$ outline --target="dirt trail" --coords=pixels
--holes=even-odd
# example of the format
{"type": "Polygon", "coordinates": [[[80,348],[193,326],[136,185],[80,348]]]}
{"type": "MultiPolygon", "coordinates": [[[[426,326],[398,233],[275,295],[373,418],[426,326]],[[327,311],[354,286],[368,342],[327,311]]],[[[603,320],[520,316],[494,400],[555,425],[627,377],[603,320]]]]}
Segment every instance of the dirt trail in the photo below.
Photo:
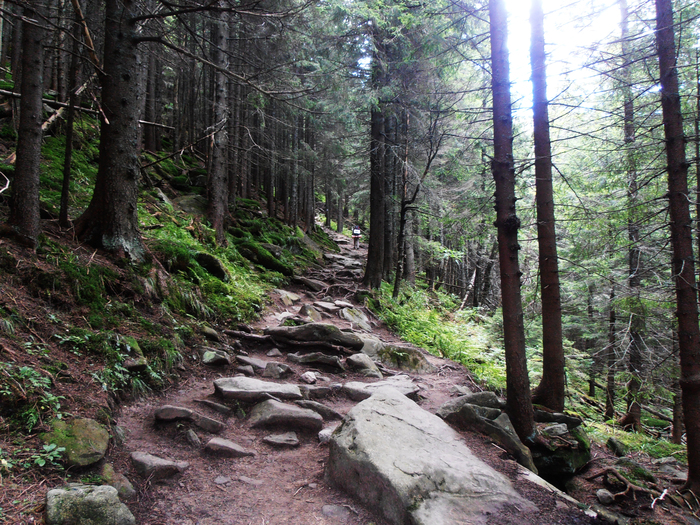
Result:
{"type": "MultiPolygon", "coordinates": [[[[194,525],[285,524],[296,525],[321,524],[387,524],[384,520],[326,483],[323,472],[329,448],[320,444],[316,433],[297,432],[301,444],[295,448],[274,448],[261,440],[272,431],[251,428],[244,415],[251,405],[234,406],[239,416],[226,417],[196,402],[199,398],[220,401],[213,397],[213,379],[235,375],[236,363],[224,369],[212,369],[198,365],[196,374],[157,397],[151,397],[123,407],[117,422],[126,432],[124,445],[111,451],[110,460],[133,481],[139,483],[136,501],[129,504],[140,524],[194,525]],[[208,456],[186,439],[186,430],[193,428],[205,444],[213,436],[188,423],[154,424],[153,411],[164,404],[188,407],[206,416],[226,422],[226,429],[219,435],[255,452],[257,456],[232,459],[208,456]],[[129,454],[134,451],[144,451],[164,458],[188,462],[190,467],[182,476],[154,483],[140,481],[129,461],[129,454]]],[[[540,507],[540,513],[524,517],[515,512],[492,517],[490,524],[516,524],[591,523],[583,514],[529,483],[518,482],[516,488],[540,507]]],[[[427,355],[428,360],[436,367],[433,373],[412,376],[421,388],[421,406],[432,412],[453,395],[451,389],[456,385],[475,387],[466,369],[449,361],[427,355]]],[[[304,275],[334,285],[326,291],[335,300],[354,301],[352,292],[360,286],[361,271],[349,272],[337,263],[304,275]]],[[[479,457],[514,480],[515,466],[505,453],[479,435],[464,433],[465,441],[479,457]]],[[[323,297],[297,285],[285,288],[300,295],[302,301],[287,308],[276,295],[273,303],[253,326],[255,330],[280,325],[279,314],[288,311],[296,314],[302,304],[310,304],[323,297]]],[[[289,364],[295,373],[281,382],[298,383],[299,375],[310,368],[266,355],[272,346],[247,343],[244,339],[242,349],[248,356],[289,364]]],[[[366,258],[366,245],[354,251],[348,238],[335,235],[345,258],[358,266],[366,258]]],[[[355,404],[343,396],[334,396],[320,401],[343,415],[355,404]]],[[[363,376],[348,372],[336,374],[323,369],[322,373],[330,382],[367,381],[363,376]]],[[[401,341],[373,318],[373,334],[386,342],[401,341]]],[[[323,320],[344,329],[351,327],[350,323],[334,315],[323,320]]]]}

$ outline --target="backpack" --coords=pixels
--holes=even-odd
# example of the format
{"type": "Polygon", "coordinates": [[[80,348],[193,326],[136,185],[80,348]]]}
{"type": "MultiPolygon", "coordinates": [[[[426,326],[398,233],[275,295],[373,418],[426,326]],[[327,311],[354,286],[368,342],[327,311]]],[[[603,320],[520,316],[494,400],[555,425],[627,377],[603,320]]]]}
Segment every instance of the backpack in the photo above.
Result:
{"type": "Polygon", "coordinates": [[[355,236],[360,236],[361,232],[359,228],[354,228],[352,232],[352,235],[355,236]]]}

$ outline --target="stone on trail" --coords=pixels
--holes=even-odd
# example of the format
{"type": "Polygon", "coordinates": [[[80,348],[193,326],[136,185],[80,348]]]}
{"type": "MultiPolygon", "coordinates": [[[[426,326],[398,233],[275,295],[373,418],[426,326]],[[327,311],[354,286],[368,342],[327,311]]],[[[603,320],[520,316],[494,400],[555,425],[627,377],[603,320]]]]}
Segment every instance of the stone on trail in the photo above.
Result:
{"type": "Polygon", "coordinates": [[[313,303],[314,307],[325,312],[330,313],[334,313],[340,311],[340,308],[333,303],[324,301],[317,301],[313,303]]]}
{"type": "Polygon", "coordinates": [[[352,307],[345,307],[340,310],[340,317],[356,325],[363,330],[367,332],[371,332],[372,328],[369,322],[369,319],[364,313],[357,309],[352,307]]]}
{"type": "Polygon", "coordinates": [[[251,357],[239,355],[236,358],[239,362],[250,366],[254,369],[261,370],[265,370],[268,362],[262,359],[251,357]]]}
{"type": "Polygon", "coordinates": [[[272,362],[268,362],[262,376],[268,378],[278,379],[291,374],[292,372],[291,368],[287,364],[272,362]]]}
{"type": "Polygon", "coordinates": [[[171,405],[163,405],[163,406],[155,410],[154,415],[156,421],[165,422],[170,422],[184,419],[189,420],[193,414],[193,410],[183,407],[179,407],[171,405]]]}
{"type": "Polygon", "coordinates": [[[236,371],[245,375],[251,377],[255,376],[255,372],[254,368],[250,365],[237,366],[236,371]]]}
{"type": "Polygon", "coordinates": [[[230,365],[231,359],[228,353],[222,350],[217,349],[208,347],[205,347],[201,349],[202,351],[202,363],[206,365],[213,366],[225,366],[230,365]]]}
{"type": "Polygon", "coordinates": [[[64,456],[67,466],[72,467],[85,467],[100,461],[106,454],[110,438],[109,434],[105,427],[93,419],[85,418],[77,418],[69,421],[54,419],[51,424],[51,431],[40,436],[41,440],[47,444],[55,444],[59,447],[65,447],[64,456]]]}
{"type": "Polygon", "coordinates": [[[283,355],[281,351],[277,348],[272,348],[265,354],[269,357],[282,357],[283,355]]]}
{"type": "Polygon", "coordinates": [[[212,328],[207,326],[202,326],[200,329],[201,334],[206,338],[212,341],[216,342],[220,342],[221,339],[217,331],[212,328]]]}
{"type": "Polygon", "coordinates": [[[209,400],[203,399],[194,399],[193,401],[208,407],[217,412],[224,415],[231,415],[233,411],[230,407],[209,400]]]}
{"type": "Polygon", "coordinates": [[[329,442],[333,433],[340,425],[340,423],[336,423],[332,425],[321,430],[318,434],[319,443],[324,444],[329,442]]]}
{"type": "Polygon", "coordinates": [[[194,424],[203,430],[210,433],[217,434],[221,432],[226,428],[225,424],[217,420],[201,415],[197,413],[193,413],[191,419],[194,424]]]}
{"type": "Polygon", "coordinates": [[[253,428],[277,426],[308,429],[312,431],[319,431],[323,425],[323,418],[315,411],[284,403],[273,400],[268,400],[254,406],[250,413],[250,421],[253,428]]]}
{"type": "Polygon", "coordinates": [[[125,475],[119,472],[115,471],[113,466],[109,463],[104,463],[100,471],[100,474],[104,483],[113,487],[117,490],[120,499],[127,500],[137,493],[132,484],[125,475]]]}
{"type": "Polygon", "coordinates": [[[132,452],[131,457],[131,461],[136,471],[142,478],[154,481],[169,478],[181,473],[189,467],[189,463],[168,460],[143,452],[132,452]]]}
{"type": "Polygon", "coordinates": [[[304,277],[298,277],[294,280],[303,284],[313,292],[318,292],[328,287],[328,285],[322,281],[308,278],[304,277]]]}
{"type": "Polygon", "coordinates": [[[351,370],[355,370],[360,372],[367,377],[374,377],[382,379],[383,375],[371,358],[362,352],[358,354],[355,354],[346,358],[346,364],[351,370]]]}
{"type": "Polygon", "coordinates": [[[290,306],[297,302],[301,299],[299,295],[295,294],[295,293],[284,290],[279,289],[275,289],[274,292],[277,293],[285,306],[290,306]]]}
{"type": "Polygon", "coordinates": [[[380,361],[386,365],[408,371],[422,373],[432,372],[434,368],[427,360],[425,356],[421,350],[408,346],[392,345],[388,344],[379,350],[377,356],[380,361]]]}
{"type": "Polygon", "coordinates": [[[308,304],[306,304],[301,307],[299,311],[299,315],[308,317],[314,322],[319,323],[323,318],[322,314],[312,306],[308,304]]]}
{"type": "Polygon", "coordinates": [[[76,484],[70,484],[64,487],[49,490],[46,497],[46,525],[96,524],[125,525],[134,525],[136,520],[127,507],[119,500],[118,491],[114,487],[107,485],[100,486],[76,484]]]}
{"type": "Polygon", "coordinates": [[[385,517],[391,524],[448,525],[457,523],[484,524],[505,505],[514,505],[522,511],[536,510],[535,506],[516,492],[507,478],[476,458],[464,443],[459,434],[438,417],[424,410],[396,390],[384,388],[352,409],[338,430],[332,435],[326,472],[327,479],[385,517]]]}
{"type": "Polygon", "coordinates": [[[341,390],[346,396],[355,401],[361,401],[368,398],[378,390],[385,387],[390,387],[395,389],[402,394],[409,397],[415,396],[420,388],[406,375],[397,375],[384,380],[372,383],[356,382],[349,382],[344,384],[341,390]]]}
{"type": "Polygon", "coordinates": [[[197,433],[192,429],[188,429],[186,433],[186,438],[189,444],[192,446],[197,449],[201,448],[202,444],[200,439],[197,433]]]}
{"type": "Polygon", "coordinates": [[[333,409],[321,403],[309,400],[299,400],[294,403],[301,407],[312,410],[318,413],[325,420],[340,420],[344,417],[339,413],[333,409]]]}
{"type": "Polygon", "coordinates": [[[354,308],[353,304],[347,301],[339,300],[335,300],[334,303],[337,306],[341,308],[354,308]]]}
{"type": "Polygon", "coordinates": [[[208,453],[217,456],[234,458],[250,456],[255,456],[257,452],[248,450],[229,440],[218,437],[211,439],[205,446],[204,450],[208,453]]]}
{"type": "Polygon", "coordinates": [[[316,383],[317,379],[316,375],[315,373],[311,371],[307,371],[300,375],[300,379],[305,383],[310,384],[310,385],[316,383]]]}
{"type": "Polygon", "coordinates": [[[324,341],[336,345],[358,350],[362,348],[364,344],[363,340],[355,334],[344,332],[334,325],[325,323],[310,323],[300,326],[289,326],[269,327],[264,330],[264,334],[277,338],[298,341],[324,341]]]}
{"type": "Polygon", "coordinates": [[[263,442],[276,447],[297,447],[300,443],[296,433],[294,432],[285,432],[287,433],[269,435],[263,438],[263,442]]]}
{"type": "Polygon", "coordinates": [[[259,401],[268,398],[269,395],[283,399],[302,399],[302,395],[298,386],[290,384],[269,382],[247,377],[238,376],[230,378],[221,378],[214,381],[215,393],[224,399],[231,399],[243,401],[259,401]]]}
{"type": "Polygon", "coordinates": [[[333,367],[342,370],[346,370],[342,362],[338,356],[333,356],[321,353],[320,351],[307,354],[300,354],[296,353],[288,354],[287,358],[294,363],[301,364],[320,364],[333,367]]]}

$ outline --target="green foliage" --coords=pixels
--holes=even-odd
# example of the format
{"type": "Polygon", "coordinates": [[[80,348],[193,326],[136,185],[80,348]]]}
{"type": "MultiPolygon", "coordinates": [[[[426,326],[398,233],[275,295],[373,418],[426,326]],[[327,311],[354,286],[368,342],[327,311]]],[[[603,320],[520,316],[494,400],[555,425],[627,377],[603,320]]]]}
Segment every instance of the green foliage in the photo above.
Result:
{"type": "Polygon", "coordinates": [[[631,452],[641,452],[647,454],[653,458],[673,457],[683,463],[687,463],[687,451],[685,445],[676,445],[665,439],[657,439],[644,433],[632,432],[625,432],[608,425],[591,420],[587,422],[587,429],[591,438],[602,444],[606,443],[609,437],[614,437],[624,444],[631,452]]]}
{"type": "Polygon", "coordinates": [[[63,452],[65,452],[65,447],[60,447],[53,443],[43,445],[43,450],[40,452],[32,455],[31,458],[36,466],[42,468],[48,465],[55,468],[62,468],[60,462],[63,452]]]}
{"type": "Polygon", "coordinates": [[[19,366],[6,362],[0,362],[0,414],[6,415],[10,423],[29,432],[46,417],[62,418],[61,405],[62,396],[58,396],[51,392],[52,383],[50,379],[31,366],[19,366]]]}

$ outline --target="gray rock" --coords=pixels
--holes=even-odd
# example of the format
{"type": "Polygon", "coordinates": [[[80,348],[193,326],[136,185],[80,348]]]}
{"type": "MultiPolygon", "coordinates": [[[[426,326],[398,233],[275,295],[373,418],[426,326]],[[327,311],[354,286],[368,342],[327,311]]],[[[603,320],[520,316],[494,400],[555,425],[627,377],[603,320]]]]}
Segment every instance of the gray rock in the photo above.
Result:
{"type": "Polygon", "coordinates": [[[148,367],[148,362],[145,357],[141,356],[142,357],[129,358],[124,361],[124,367],[131,372],[140,372],[146,370],[148,367]]]}
{"type": "Polygon", "coordinates": [[[294,432],[285,432],[287,433],[269,435],[263,438],[263,442],[276,447],[297,447],[300,443],[296,433],[294,432]]]}
{"type": "Polygon", "coordinates": [[[236,358],[238,362],[251,366],[253,369],[262,370],[266,368],[268,362],[264,360],[256,358],[240,355],[239,354],[236,358]]]}
{"type": "Polygon", "coordinates": [[[201,448],[202,444],[200,439],[196,432],[192,429],[188,429],[186,433],[186,438],[189,444],[198,449],[201,448]]]}
{"type": "Polygon", "coordinates": [[[543,434],[551,436],[562,436],[568,433],[568,426],[564,423],[558,423],[546,427],[541,430],[543,434]]]}
{"type": "Polygon", "coordinates": [[[264,484],[264,481],[260,480],[258,480],[245,476],[241,476],[237,478],[238,480],[239,481],[248,485],[256,486],[260,486],[264,484]]]}
{"type": "Polygon", "coordinates": [[[189,463],[168,460],[143,452],[132,452],[131,457],[132,464],[139,475],[143,478],[155,481],[172,477],[183,472],[189,467],[189,463]]]}
{"type": "Polygon", "coordinates": [[[322,314],[312,306],[308,304],[306,304],[301,307],[299,311],[299,315],[309,317],[313,322],[318,323],[323,319],[322,314]]]}
{"type": "Polygon", "coordinates": [[[607,441],[606,445],[608,449],[612,451],[617,457],[622,457],[626,456],[628,452],[628,448],[622,442],[615,438],[611,436],[607,441]]]}
{"type": "Polygon", "coordinates": [[[300,381],[301,379],[304,383],[311,384],[315,384],[317,380],[316,375],[315,373],[311,371],[307,371],[300,375],[300,381]]]}
{"type": "Polygon", "coordinates": [[[307,278],[303,277],[299,277],[295,279],[295,280],[303,284],[313,292],[318,292],[328,287],[328,285],[321,281],[307,278]]]}
{"type": "Polygon", "coordinates": [[[246,376],[251,377],[255,376],[255,371],[253,367],[249,365],[244,365],[236,367],[236,371],[245,375],[246,376]]]}
{"type": "Polygon", "coordinates": [[[214,381],[215,394],[225,399],[234,399],[244,401],[259,401],[268,398],[268,394],[281,399],[301,399],[302,396],[298,386],[289,384],[283,384],[263,381],[254,378],[242,377],[235,377],[231,378],[221,378],[214,381]]]}
{"type": "Polygon", "coordinates": [[[253,428],[277,426],[308,429],[312,431],[319,431],[323,425],[323,418],[316,412],[312,410],[272,400],[268,400],[254,406],[250,413],[250,421],[253,428]]]}
{"type": "Polygon", "coordinates": [[[277,348],[272,348],[265,354],[269,357],[282,357],[283,355],[281,351],[277,348]]]}
{"type": "Polygon", "coordinates": [[[334,325],[321,323],[310,323],[302,326],[282,327],[269,327],[264,330],[265,334],[270,335],[276,338],[299,341],[322,341],[341,346],[354,349],[359,350],[363,347],[364,343],[357,335],[343,332],[334,325]]]}
{"type": "Polygon", "coordinates": [[[350,369],[359,371],[368,377],[375,377],[382,379],[383,377],[381,372],[369,356],[363,353],[355,354],[346,358],[346,364],[350,369]]]}
{"type": "Polygon", "coordinates": [[[335,424],[321,430],[318,434],[319,443],[323,444],[328,443],[336,429],[340,426],[340,422],[335,424]]]}
{"type": "Polygon", "coordinates": [[[369,334],[363,334],[361,333],[357,336],[362,340],[363,344],[360,350],[363,353],[367,355],[373,359],[378,359],[379,353],[384,347],[385,345],[381,340],[374,336],[369,334]]]}
{"type": "Polygon", "coordinates": [[[385,344],[378,352],[377,358],[385,365],[412,372],[425,373],[431,372],[435,369],[427,360],[425,356],[421,350],[409,346],[389,345],[385,344]]]}
{"type": "Polygon", "coordinates": [[[218,476],[214,479],[214,483],[218,485],[225,485],[231,482],[232,481],[230,477],[224,476],[218,476]]]}
{"type": "Polygon", "coordinates": [[[335,313],[341,310],[341,309],[331,302],[323,301],[317,301],[312,304],[317,309],[329,313],[335,313]]]}
{"type": "Polygon", "coordinates": [[[483,391],[474,393],[469,392],[461,399],[465,402],[475,405],[485,407],[499,409],[503,409],[506,405],[505,401],[498,398],[494,392],[490,391],[483,391]]]}
{"type": "Polygon", "coordinates": [[[208,400],[204,399],[194,399],[194,402],[204,405],[219,413],[227,416],[232,414],[232,409],[225,405],[208,400]]]}
{"type": "Polygon", "coordinates": [[[534,412],[535,420],[536,422],[559,423],[566,423],[569,430],[577,427],[582,424],[582,419],[561,413],[554,413],[536,409],[534,412]]]}
{"type": "Polygon", "coordinates": [[[78,418],[68,421],[54,419],[51,424],[51,431],[40,436],[41,440],[47,444],[55,443],[59,447],[65,447],[64,457],[68,467],[83,467],[91,465],[99,461],[105,456],[109,443],[110,437],[106,428],[95,420],[86,418],[78,418]]]}
{"type": "Polygon", "coordinates": [[[328,480],[381,514],[392,524],[443,525],[458,523],[485,523],[489,514],[496,513],[505,504],[515,505],[523,512],[536,510],[535,506],[517,493],[506,478],[474,456],[461,439],[460,435],[439,418],[429,413],[395,390],[384,388],[352,409],[338,430],[332,435],[326,472],[328,480]]]}
{"type": "Polygon", "coordinates": [[[226,427],[224,423],[197,413],[193,413],[192,417],[192,421],[195,425],[204,430],[211,433],[217,434],[223,431],[226,427]]]}
{"type": "Polygon", "coordinates": [[[202,326],[200,329],[201,334],[207,339],[211,341],[218,342],[222,341],[219,335],[213,328],[206,326],[202,326]]]}
{"type": "Polygon", "coordinates": [[[338,356],[329,355],[318,352],[313,352],[308,354],[304,354],[292,353],[287,355],[287,358],[294,363],[301,364],[320,364],[337,368],[341,370],[346,370],[342,362],[338,356]]]}
{"type": "Polygon", "coordinates": [[[668,478],[672,480],[677,481],[685,480],[687,477],[687,471],[682,471],[676,468],[670,464],[662,464],[658,469],[658,474],[664,477],[668,478]]]}
{"type": "Polygon", "coordinates": [[[127,500],[131,498],[136,492],[132,484],[124,474],[115,471],[113,467],[110,463],[104,463],[101,469],[100,474],[104,483],[113,487],[116,489],[120,499],[127,500]]]}
{"type": "Polygon", "coordinates": [[[202,363],[209,366],[225,366],[230,365],[231,359],[228,353],[222,350],[206,347],[202,349],[202,363]]]}
{"type": "Polygon", "coordinates": [[[170,405],[165,405],[155,410],[154,415],[156,421],[163,422],[170,422],[180,420],[188,420],[193,416],[193,411],[187,408],[170,405]]]}
{"type": "Polygon", "coordinates": [[[599,502],[603,505],[611,505],[614,501],[614,495],[609,491],[605,489],[600,489],[596,491],[596,496],[599,502]]]}
{"type": "Polygon", "coordinates": [[[353,304],[347,301],[339,300],[335,300],[334,303],[337,306],[341,308],[354,308],[353,304]]]}
{"type": "Polygon", "coordinates": [[[295,294],[295,293],[284,290],[278,289],[272,290],[279,295],[281,300],[285,306],[290,306],[297,302],[301,299],[299,295],[295,294]]]}
{"type": "Polygon", "coordinates": [[[291,368],[287,364],[272,362],[268,362],[264,371],[262,375],[263,377],[277,379],[290,375],[292,372],[291,368]]]}
{"type": "Polygon", "coordinates": [[[387,379],[373,383],[355,382],[349,382],[344,384],[341,391],[352,400],[359,401],[369,398],[373,393],[382,388],[389,387],[396,389],[405,396],[415,396],[420,389],[407,375],[397,375],[387,379]]]}
{"type": "Polygon", "coordinates": [[[324,517],[329,518],[337,522],[341,523],[345,523],[350,519],[352,515],[351,511],[347,508],[339,505],[335,505],[327,504],[322,507],[322,513],[324,517]]]}
{"type": "Polygon", "coordinates": [[[334,389],[329,386],[305,385],[300,385],[299,387],[302,392],[304,399],[322,399],[328,397],[334,393],[334,389]]]}
{"type": "Polygon", "coordinates": [[[227,439],[217,437],[211,439],[205,446],[204,450],[209,454],[224,457],[236,458],[250,456],[255,456],[256,452],[247,449],[227,439]]]}
{"type": "Polygon", "coordinates": [[[118,491],[114,487],[106,485],[102,486],[71,484],[65,487],[50,490],[46,497],[46,525],[69,525],[73,524],[90,525],[135,525],[135,519],[127,507],[119,500],[118,491]]]}
{"type": "Polygon", "coordinates": [[[326,406],[321,403],[309,400],[299,400],[294,403],[303,408],[309,409],[314,411],[321,415],[324,420],[340,420],[343,416],[339,413],[331,408],[326,406]]]}
{"type": "Polygon", "coordinates": [[[340,310],[340,317],[346,320],[367,332],[373,331],[368,318],[364,313],[358,309],[351,307],[345,307],[340,310]]]}

